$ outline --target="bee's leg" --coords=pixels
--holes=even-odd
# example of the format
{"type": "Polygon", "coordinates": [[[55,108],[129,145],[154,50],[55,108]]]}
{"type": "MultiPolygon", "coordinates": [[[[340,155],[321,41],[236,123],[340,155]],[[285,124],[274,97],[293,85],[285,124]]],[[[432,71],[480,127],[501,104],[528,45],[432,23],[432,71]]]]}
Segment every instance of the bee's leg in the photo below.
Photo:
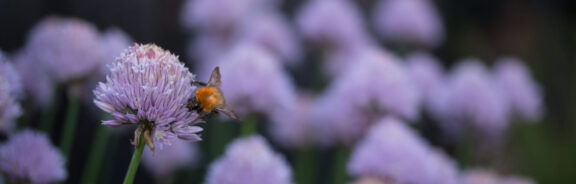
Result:
{"type": "Polygon", "coordinates": [[[189,111],[193,111],[200,112],[200,106],[197,102],[196,98],[194,97],[190,99],[189,99],[187,104],[186,107],[187,107],[189,111]]]}

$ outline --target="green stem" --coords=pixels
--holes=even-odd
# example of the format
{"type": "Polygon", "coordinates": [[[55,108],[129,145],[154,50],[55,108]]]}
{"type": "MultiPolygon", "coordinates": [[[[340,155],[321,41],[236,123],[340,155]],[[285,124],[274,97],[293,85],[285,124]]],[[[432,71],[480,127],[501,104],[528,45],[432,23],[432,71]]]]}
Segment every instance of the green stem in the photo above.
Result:
{"type": "Polygon", "coordinates": [[[337,151],[335,158],[335,164],[333,172],[333,182],[331,183],[338,184],[344,184],[348,178],[346,171],[346,162],[348,158],[349,154],[349,150],[344,146],[340,146],[337,151]]]}
{"type": "Polygon", "coordinates": [[[145,145],[144,140],[145,139],[141,137],[139,141],[136,149],[134,152],[125,177],[124,180],[123,184],[132,184],[134,180],[141,158],[145,145]]]}
{"type": "Polygon", "coordinates": [[[256,132],[257,130],[257,116],[253,115],[249,115],[251,116],[247,116],[241,125],[241,135],[242,137],[249,136],[256,132]]]}
{"type": "Polygon", "coordinates": [[[59,97],[60,87],[55,87],[57,88],[53,90],[52,98],[51,99],[52,101],[50,102],[51,104],[44,108],[48,108],[42,111],[42,121],[40,127],[40,129],[45,131],[47,135],[51,135],[53,130],[53,125],[56,117],[56,113],[58,108],[58,104],[60,100],[59,97]]]}
{"type": "Polygon", "coordinates": [[[66,117],[61,139],[60,144],[62,152],[67,159],[70,154],[74,138],[74,135],[77,123],[76,123],[80,106],[80,101],[78,98],[70,96],[69,100],[68,101],[66,117]]]}
{"type": "Polygon", "coordinates": [[[89,153],[88,161],[84,169],[82,177],[82,183],[97,183],[98,177],[100,173],[106,149],[107,144],[109,139],[109,132],[108,128],[102,125],[98,125],[96,134],[89,153]]]}
{"type": "Polygon", "coordinates": [[[315,161],[315,153],[313,149],[311,148],[306,148],[299,150],[296,156],[296,166],[295,164],[296,172],[296,177],[298,181],[297,183],[304,184],[310,184],[315,183],[314,181],[315,171],[316,169],[314,159],[315,161]]]}

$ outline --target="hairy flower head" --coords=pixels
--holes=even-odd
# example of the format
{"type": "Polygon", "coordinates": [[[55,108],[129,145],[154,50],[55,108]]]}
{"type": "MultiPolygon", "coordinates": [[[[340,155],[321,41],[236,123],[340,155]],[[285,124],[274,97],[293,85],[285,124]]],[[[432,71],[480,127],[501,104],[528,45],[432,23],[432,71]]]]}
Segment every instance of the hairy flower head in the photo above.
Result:
{"type": "Polygon", "coordinates": [[[135,144],[142,137],[146,143],[152,151],[157,143],[160,148],[164,142],[170,144],[170,140],[176,138],[188,140],[200,140],[198,133],[203,129],[193,125],[201,121],[196,112],[189,110],[186,106],[188,101],[193,95],[195,88],[191,83],[194,79],[194,75],[180,62],[176,56],[153,44],[140,45],[136,44],[128,49],[109,66],[110,73],[106,78],[106,82],[101,82],[94,91],[95,97],[94,103],[100,108],[114,116],[113,120],[104,121],[103,124],[109,126],[118,126],[124,124],[134,124],[139,126],[135,134],[135,144]]]}

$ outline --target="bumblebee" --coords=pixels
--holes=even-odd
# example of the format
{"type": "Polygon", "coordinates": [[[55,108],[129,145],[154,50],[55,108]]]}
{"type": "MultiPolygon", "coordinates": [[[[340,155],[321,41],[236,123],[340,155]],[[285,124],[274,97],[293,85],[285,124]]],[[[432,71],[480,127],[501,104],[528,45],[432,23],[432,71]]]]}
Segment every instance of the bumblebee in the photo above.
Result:
{"type": "Polygon", "coordinates": [[[221,76],[220,71],[218,66],[213,71],[207,84],[203,82],[193,80],[192,84],[193,83],[200,87],[195,91],[195,96],[188,100],[187,108],[191,111],[196,111],[200,115],[199,118],[203,119],[208,118],[220,112],[223,113],[231,118],[238,120],[237,114],[235,113],[230,105],[226,103],[223,94],[220,89],[221,85],[221,76]]]}

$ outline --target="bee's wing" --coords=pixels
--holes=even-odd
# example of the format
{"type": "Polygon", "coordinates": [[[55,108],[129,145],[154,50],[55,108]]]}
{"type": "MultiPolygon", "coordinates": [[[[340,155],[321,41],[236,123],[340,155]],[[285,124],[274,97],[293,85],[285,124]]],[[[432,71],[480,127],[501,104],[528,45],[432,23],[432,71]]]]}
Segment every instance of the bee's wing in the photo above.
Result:
{"type": "Polygon", "coordinates": [[[211,86],[219,88],[221,87],[221,76],[220,71],[218,65],[213,71],[208,82],[208,85],[211,86]]]}
{"type": "Polygon", "coordinates": [[[237,120],[239,119],[237,115],[234,111],[231,105],[230,105],[226,103],[219,105],[214,108],[219,112],[221,112],[225,114],[231,118],[237,120]]]}

